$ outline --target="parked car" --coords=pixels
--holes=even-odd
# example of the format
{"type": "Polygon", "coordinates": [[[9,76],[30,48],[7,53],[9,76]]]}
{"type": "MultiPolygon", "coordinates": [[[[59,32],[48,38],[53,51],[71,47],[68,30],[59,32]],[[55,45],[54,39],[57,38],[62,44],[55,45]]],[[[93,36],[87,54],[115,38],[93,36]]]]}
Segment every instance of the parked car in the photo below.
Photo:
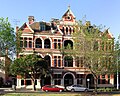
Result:
{"type": "Polygon", "coordinates": [[[57,87],[65,89],[65,87],[61,85],[54,85],[57,87]]]}
{"type": "Polygon", "coordinates": [[[56,92],[60,92],[64,91],[64,88],[61,88],[54,85],[46,85],[42,87],[42,90],[48,92],[49,91],[56,92]]]}
{"type": "Polygon", "coordinates": [[[88,90],[88,88],[84,87],[81,85],[70,85],[72,86],[67,86],[66,89],[68,91],[74,92],[75,91],[83,91],[87,92],[88,90]]]}

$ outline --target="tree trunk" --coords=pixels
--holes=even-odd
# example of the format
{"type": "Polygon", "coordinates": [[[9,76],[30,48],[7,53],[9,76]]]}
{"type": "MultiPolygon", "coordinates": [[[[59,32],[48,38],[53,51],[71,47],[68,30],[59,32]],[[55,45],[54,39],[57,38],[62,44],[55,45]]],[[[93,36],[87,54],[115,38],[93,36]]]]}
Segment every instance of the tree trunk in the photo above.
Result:
{"type": "Polygon", "coordinates": [[[33,90],[36,91],[35,80],[36,79],[32,79],[33,83],[33,90]]]}
{"type": "Polygon", "coordinates": [[[98,77],[94,76],[95,88],[95,92],[97,92],[97,78],[98,77]]]}
{"type": "Polygon", "coordinates": [[[31,78],[32,80],[33,89],[35,92],[36,89],[35,82],[36,78],[35,80],[35,74],[32,74],[31,78]]]}
{"type": "Polygon", "coordinates": [[[94,90],[96,93],[97,91],[97,79],[98,79],[95,73],[91,70],[92,74],[93,74],[95,86],[93,87],[95,87],[94,90]]]}

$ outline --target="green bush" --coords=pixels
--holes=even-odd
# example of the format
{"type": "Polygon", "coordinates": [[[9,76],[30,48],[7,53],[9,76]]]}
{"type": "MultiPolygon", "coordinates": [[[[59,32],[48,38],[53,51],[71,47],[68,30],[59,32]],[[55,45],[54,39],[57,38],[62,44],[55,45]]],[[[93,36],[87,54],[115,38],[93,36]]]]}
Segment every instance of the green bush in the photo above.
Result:
{"type": "Polygon", "coordinates": [[[98,88],[97,91],[100,92],[109,92],[113,91],[113,88],[98,88]]]}

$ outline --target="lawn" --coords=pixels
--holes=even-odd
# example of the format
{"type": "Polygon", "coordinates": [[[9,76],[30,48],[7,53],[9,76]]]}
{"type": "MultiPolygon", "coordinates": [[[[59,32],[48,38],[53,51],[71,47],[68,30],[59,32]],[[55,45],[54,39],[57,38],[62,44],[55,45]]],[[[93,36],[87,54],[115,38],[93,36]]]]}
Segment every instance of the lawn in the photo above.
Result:
{"type": "Polygon", "coordinates": [[[3,95],[0,94],[0,96],[120,96],[120,94],[101,94],[87,93],[72,93],[74,92],[70,93],[71,92],[67,93],[58,93],[60,92],[56,93],[50,93],[52,92],[48,93],[50,92],[46,93],[41,93],[37,92],[39,93],[6,93],[3,95]]]}
{"type": "Polygon", "coordinates": [[[90,96],[88,95],[75,94],[46,94],[34,93],[10,93],[3,95],[6,96],[69,96],[67,95],[72,96],[90,96]]]}
{"type": "MultiPolygon", "coordinates": [[[[103,94],[96,95],[86,94],[79,94],[75,93],[74,95],[74,93],[70,94],[69,93],[67,94],[57,94],[59,93],[55,94],[51,94],[53,93],[48,94],[44,94],[36,93],[9,93],[2,96],[103,96],[103,94]]],[[[120,96],[119,94],[109,95],[111,94],[107,95],[108,94],[105,95],[104,93],[104,96],[120,96]]]]}

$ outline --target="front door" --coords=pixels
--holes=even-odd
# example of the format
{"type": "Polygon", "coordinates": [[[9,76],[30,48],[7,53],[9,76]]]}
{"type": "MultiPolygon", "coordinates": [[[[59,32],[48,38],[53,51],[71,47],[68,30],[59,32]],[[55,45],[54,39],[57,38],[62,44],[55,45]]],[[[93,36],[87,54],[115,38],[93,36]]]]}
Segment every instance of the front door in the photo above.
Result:
{"type": "Polygon", "coordinates": [[[74,85],[72,84],[74,84],[74,80],[72,75],[70,74],[66,74],[64,78],[64,86],[74,85]]]}

